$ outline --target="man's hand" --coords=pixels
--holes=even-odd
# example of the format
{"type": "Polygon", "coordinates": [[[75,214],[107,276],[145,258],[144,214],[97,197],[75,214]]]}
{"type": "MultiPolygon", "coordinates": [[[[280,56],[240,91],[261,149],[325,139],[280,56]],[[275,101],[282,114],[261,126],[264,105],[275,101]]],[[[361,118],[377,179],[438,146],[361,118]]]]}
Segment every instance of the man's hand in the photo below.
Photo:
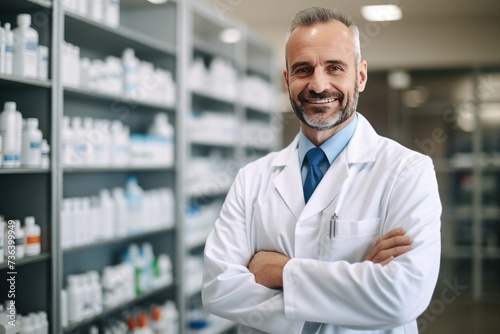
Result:
{"type": "Polygon", "coordinates": [[[382,236],[377,240],[375,245],[371,252],[363,259],[366,261],[370,261],[384,265],[388,263],[396,257],[405,253],[412,249],[411,242],[412,244],[413,240],[411,236],[404,236],[405,230],[401,227],[390,231],[382,236]]]}
{"type": "Polygon", "coordinates": [[[248,265],[249,271],[254,274],[257,283],[273,289],[279,288],[283,288],[283,268],[290,258],[280,253],[276,252],[260,251],[253,256],[248,265]]]}

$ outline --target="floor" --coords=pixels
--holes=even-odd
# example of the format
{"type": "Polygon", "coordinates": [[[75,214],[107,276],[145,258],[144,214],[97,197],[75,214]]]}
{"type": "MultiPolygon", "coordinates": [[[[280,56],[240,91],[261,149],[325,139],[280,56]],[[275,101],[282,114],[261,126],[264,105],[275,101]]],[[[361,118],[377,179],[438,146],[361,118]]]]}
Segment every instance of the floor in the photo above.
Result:
{"type": "Polygon", "coordinates": [[[500,334],[500,301],[484,302],[475,302],[467,297],[458,297],[453,300],[453,296],[446,296],[442,298],[437,297],[432,300],[428,308],[418,320],[419,334],[500,334]]]}

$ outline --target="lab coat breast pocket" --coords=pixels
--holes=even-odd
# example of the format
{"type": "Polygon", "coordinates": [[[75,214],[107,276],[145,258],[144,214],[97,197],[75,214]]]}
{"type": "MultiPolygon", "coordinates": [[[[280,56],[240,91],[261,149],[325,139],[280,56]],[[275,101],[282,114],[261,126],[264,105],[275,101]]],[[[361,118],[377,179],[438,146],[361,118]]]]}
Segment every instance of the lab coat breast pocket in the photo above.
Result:
{"type": "Polygon", "coordinates": [[[322,227],[323,235],[321,239],[320,260],[329,262],[343,260],[352,263],[363,261],[364,257],[370,252],[379,236],[381,228],[380,225],[380,218],[375,218],[356,221],[350,220],[343,220],[337,219],[334,223],[331,217],[325,217],[322,222],[322,227]]]}

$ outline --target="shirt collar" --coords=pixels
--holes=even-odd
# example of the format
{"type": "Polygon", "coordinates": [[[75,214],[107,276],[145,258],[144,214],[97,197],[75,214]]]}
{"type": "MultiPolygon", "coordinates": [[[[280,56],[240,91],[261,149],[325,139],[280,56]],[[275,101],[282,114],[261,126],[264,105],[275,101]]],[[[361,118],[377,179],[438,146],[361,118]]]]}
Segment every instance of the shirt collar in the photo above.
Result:
{"type": "MultiPolygon", "coordinates": [[[[356,116],[353,121],[334,135],[332,136],[320,146],[326,155],[330,165],[331,165],[338,155],[347,145],[349,141],[353,135],[357,125],[358,121],[358,116],[356,112],[356,116]]],[[[308,151],[316,146],[303,134],[302,129],[299,132],[298,147],[299,161],[301,167],[308,151]]]]}

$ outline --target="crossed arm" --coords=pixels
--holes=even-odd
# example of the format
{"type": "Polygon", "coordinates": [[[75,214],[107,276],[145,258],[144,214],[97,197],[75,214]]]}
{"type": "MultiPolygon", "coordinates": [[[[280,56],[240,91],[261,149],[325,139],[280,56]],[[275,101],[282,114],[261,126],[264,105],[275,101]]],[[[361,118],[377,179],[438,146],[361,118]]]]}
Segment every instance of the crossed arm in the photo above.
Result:
{"type": "MultiPolygon", "coordinates": [[[[283,288],[283,270],[289,259],[287,256],[277,252],[261,251],[253,256],[248,265],[249,271],[254,274],[257,283],[269,288],[283,288]]],[[[411,250],[412,237],[404,235],[405,229],[401,227],[392,230],[380,237],[376,242],[372,250],[363,260],[383,265],[387,264],[396,257],[411,250]]]]}

